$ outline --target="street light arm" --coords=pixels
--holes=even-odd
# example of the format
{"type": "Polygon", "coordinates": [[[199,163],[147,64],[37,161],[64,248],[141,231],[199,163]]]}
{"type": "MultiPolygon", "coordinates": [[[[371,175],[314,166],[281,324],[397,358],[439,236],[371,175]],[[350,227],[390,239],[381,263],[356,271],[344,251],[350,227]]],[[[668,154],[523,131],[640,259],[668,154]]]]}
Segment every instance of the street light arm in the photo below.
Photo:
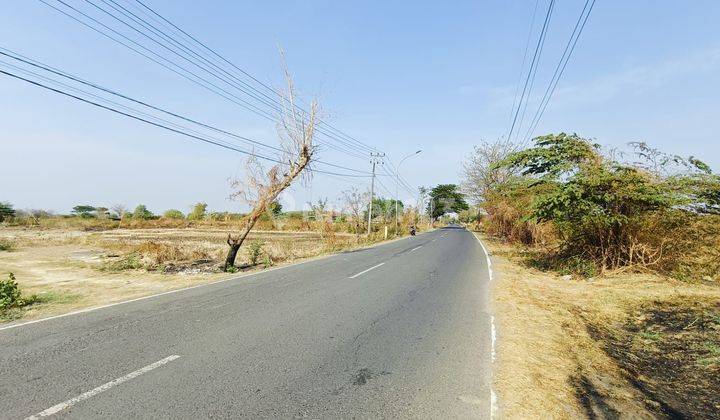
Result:
{"type": "Polygon", "coordinates": [[[395,213],[396,219],[395,234],[397,237],[399,226],[399,212],[398,208],[399,194],[399,180],[400,176],[399,172],[401,164],[410,157],[420,154],[423,150],[417,150],[417,151],[408,155],[401,159],[396,168],[396,185],[395,208],[395,213]]]}

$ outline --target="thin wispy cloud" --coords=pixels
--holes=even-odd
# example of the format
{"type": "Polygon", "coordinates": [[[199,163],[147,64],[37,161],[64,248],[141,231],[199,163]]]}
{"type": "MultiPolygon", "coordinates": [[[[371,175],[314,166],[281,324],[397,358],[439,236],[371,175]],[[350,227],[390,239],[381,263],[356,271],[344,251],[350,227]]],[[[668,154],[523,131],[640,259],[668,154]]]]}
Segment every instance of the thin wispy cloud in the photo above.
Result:
{"type": "Polygon", "coordinates": [[[663,87],[680,79],[720,70],[720,48],[696,52],[687,56],[653,64],[634,67],[623,71],[576,83],[563,86],[562,80],[552,100],[554,106],[576,105],[586,103],[601,103],[612,99],[620,95],[636,94],[663,87]]]}

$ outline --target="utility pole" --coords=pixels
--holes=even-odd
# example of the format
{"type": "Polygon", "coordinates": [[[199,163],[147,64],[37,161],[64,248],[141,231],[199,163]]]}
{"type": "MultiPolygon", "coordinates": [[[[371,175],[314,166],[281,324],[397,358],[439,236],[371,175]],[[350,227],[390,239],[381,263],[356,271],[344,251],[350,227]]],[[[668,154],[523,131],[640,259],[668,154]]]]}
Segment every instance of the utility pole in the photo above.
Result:
{"type": "Polygon", "coordinates": [[[386,155],[383,153],[371,153],[372,172],[371,185],[370,196],[370,200],[368,210],[368,236],[371,232],[372,211],[374,196],[374,184],[375,176],[376,164],[382,164],[381,158],[382,158],[386,155]]]}
{"type": "Polygon", "coordinates": [[[399,236],[399,211],[398,207],[399,197],[399,191],[400,175],[399,171],[402,164],[407,158],[420,154],[423,150],[419,150],[406,156],[402,159],[400,161],[396,168],[396,183],[395,206],[395,236],[399,236]]]}

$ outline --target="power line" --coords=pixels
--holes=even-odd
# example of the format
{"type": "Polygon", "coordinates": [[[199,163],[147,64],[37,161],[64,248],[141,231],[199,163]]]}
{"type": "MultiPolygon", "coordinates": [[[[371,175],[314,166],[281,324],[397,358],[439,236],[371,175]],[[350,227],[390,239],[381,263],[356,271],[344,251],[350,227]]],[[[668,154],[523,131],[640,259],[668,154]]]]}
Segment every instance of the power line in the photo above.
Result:
{"type": "MultiPolygon", "coordinates": [[[[221,55],[211,48],[170,21],[148,6],[140,0],[135,0],[136,2],[156,16],[189,38],[212,54],[253,80],[254,81],[271,92],[279,96],[283,96],[279,92],[259,80],[221,55]]],[[[325,126],[348,139],[353,141],[371,151],[379,151],[374,147],[366,144],[338,130],[330,124],[325,122],[321,122],[325,126]]]]}
{"type": "MultiPolygon", "coordinates": [[[[158,123],[147,118],[142,117],[108,106],[50,86],[4,70],[0,69],[0,73],[59,94],[79,101],[144,123],[200,141],[240,153],[257,157],[261,159],[281,164],[286,164],[283,161],[270,157],[243,150],[223,142],[186,132],[180,129],[174,128],[167,124],[158,123]]],[[[367,175],[361,175],[345,174],[327,171],[313,169],[313,172],[348,177],[367,177],[367,175]]]]}
{"type": "Polygon", "coordinates": [[[532,120],[525,137],[526,142],[530,138],[537,127],[554,92],[574,51],[576,45],[595,4],[595,0],[586,0],[583,8],[561,57],[556,67],[552,78],[545,92],[538,108],[532,120]]]}
{"type": "MultiPolygon", "coordinates": [[[[143,2],[137,1],[148,13],[138,7],[134,7],[166,28],[170,25],[169,33],[121,5],[116,0],[101,0],[109,9],[89,0],[84,1],[173,55],[185,61],[223,83],[233,88],[275,111],[279,110],[278,101],[225,69],[202,52],[174,36],[179,33],[237,70],[274,95],[282,99],[282,94],[251,75],[158,13],[151,9],[143,2]]],[[[273,117],[257,106],[241,98],[224,88],[171,59],[121,33],[62,0],[54,0],[93,23],[93,25],[43,0],[39,0],[44,4],[113,41],[131,50],[194,83],[270,121],[275,121],[273,117]]],[[[329,133],[322,129],[316,130],[331,141],[317,139],[318,143],[332,149],[356,158],[366,159],[366,151],[376,149],[340,131],[327,122],[319,120],[318,124],[325,128],[329,133]]],[[[306,116],[307,111],[297,106],[306,116]]]]}
{"type": "MultiPolygon", "coordinates": [[[[105,30],[98,29],[97,27],[89,24],[49,3],[45,0],[38,0],[42,3],[48,6],[81,24],[122,45],[163,67],[240,106],[272,122],[277,121],[274,117],[261,109],[192,71],[152,50],[83,12],[62,0],[55,0],[69,9],[105,29],[105,30]],[[122,41],[113,36],[108,34],[107,30],[126,41],[122,41]],[[137,50],[138,47],[147,53],[147,54],[137,50]],[[157,59],[150,56],[148,54],[154,55],[157,59]],[[137,48],[133,47],[127,44],[130,43],[137,48]]],[[[331,148],[357,158],[365,159],[364,155],[351,151],[345,146],[319,141],[331,148]]],[[[226,83],[227,80],[219,79],[226,83]]]]}
{"type": "MultiPolygon", "coordinates": [[[[90,0],[85,1],[101,11],[170,52],[183,59],[256,100],[269,107],[278,113],[282,112],[281,105],[278,101],[267,96],[239,78],[226,71],[226,70],[202,56],[145,20],[136,15],[113,0],[109,0],[112,4],[108,3],[108,0],[102,0],[101,1],[149,31],[172,44],[176,45],[182,50],[202,60],[209,65],[233,79],[228,81],[226,77],[220,75],[204,66],[197,63],[195,59],[189,58],[155,39],[144,31],[137,28],[114,14],[99,6],[94,2],[90,0]],[[268,99],[261,98],[254,94],[256,92],[268,99]],[[232,81],[236,81],[243,86],[240,86],[232,81]],[[245,88],[252,90],[252,92],[248,92],[245,88]]],[[[350,148],[356,147],[351,143],[337,138],[319,129],[318,132],[328,137],[337,141],[345,147],[350,148]]]]}
{"type": "MultiPolygon", "coordinates": [[[[267,148],[282,153],[283,149],[223,130],[216,127],[156,106],[94,83],[60,70],[41,63],[37,60],[33,60],[7,49],[0,47],[0,55],[5,56],[70,80],[132,102],[165,114],[200,126],[251,144],[267,148]]],[[[316,160],[315,162],[321,164],[355,172],[369,175],[368,172],[347,167],[327,162],[316,160]]],[[[86,94],[88,92],[80,91],[86,94]]],[[[116,105],[120,105],[119,104],[112,102],[116,105]]]]}
{"type": "Polygon", "coordinates": [[[535,23],[536,16],[539,4],[539,0],[536,0],[534,9],[532,15],[530,27],[528,33],[522,61],[519,73],[514,96],[513,103],[511,110],[509,123],[513,122],[512,121],[513,115],[517,101],[517,96],[520,89],[520,85],[522,81],[522,76],[524,72],[527,56],[532,35],[535,23]]]}
{"type": "MultiPolygon", "coordinates": [[[[515,111],[511,127],[507,138],[510,140],[512,136],[523,101],[531,78],[533,74],[533,69],[536,69],[541,54],[542,48],[552,14],[555,0],[550,0],[541,31],[533,56],[530,68],[527,75],[517,108],[515,111]]],[[[529,91],[528,96],[529,98],[529,91]]]]}

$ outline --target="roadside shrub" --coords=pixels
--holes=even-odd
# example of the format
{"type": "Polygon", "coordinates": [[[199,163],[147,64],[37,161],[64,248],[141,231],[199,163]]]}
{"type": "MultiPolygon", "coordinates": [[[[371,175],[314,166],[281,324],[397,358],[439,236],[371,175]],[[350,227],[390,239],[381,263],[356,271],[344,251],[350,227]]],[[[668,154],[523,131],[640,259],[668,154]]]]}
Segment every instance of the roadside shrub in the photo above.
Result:
{"type": "Polygon", "coordinates": [[[179,210],[175,209],[171,209],[166,211],[163,213],[163,218],[168,219],[174,219],[178,220],[186,218],[185,217],[185,215],[179,210]]]}
{"type": "Polygon", "coordinates": [[[269,254],[265,253],[263,257],[263,265],[266,269],[273,266],[274,264],[273,260],[272,259],[269,254]]]}
{"type": "Polygon", "coordinates": [[[720,238],[717,216],[720,212],[720,177],[711,173],[707,165],[693,158],[686,159],[666,155],[643,144],[638,146],[641,162],[623,163],[607,158],[601,154],[600,146],[578,136],[563,134],[536,137],[534,147],[513,153],[497,165],[521,171],[521,178],[496,186],[486,205],[488,233],[526,244],[537,244],[536,235],[549,225],[557,239],[557,247],[548,251],[557,258],[555,267],[561,271],[588,273],[626,267],[646,267],[683,276],[694,270],[693,276],[717,278],[720,260],[717,250],[720,238]]]}
{"type": "Polygon", "coordinates": [[[251,265],[256,265],[259,257],[262,252],[263,245],[262,241],[254,240],[249,243],[248,249],[248,255],[251,265]]]}
{"type": "Polygon", "coordinates": [[[22,302],[21,293],[13,273],[9,273],[8,278],[0,281],[0,311],[14,306],[22,306],[22,302]]]}

